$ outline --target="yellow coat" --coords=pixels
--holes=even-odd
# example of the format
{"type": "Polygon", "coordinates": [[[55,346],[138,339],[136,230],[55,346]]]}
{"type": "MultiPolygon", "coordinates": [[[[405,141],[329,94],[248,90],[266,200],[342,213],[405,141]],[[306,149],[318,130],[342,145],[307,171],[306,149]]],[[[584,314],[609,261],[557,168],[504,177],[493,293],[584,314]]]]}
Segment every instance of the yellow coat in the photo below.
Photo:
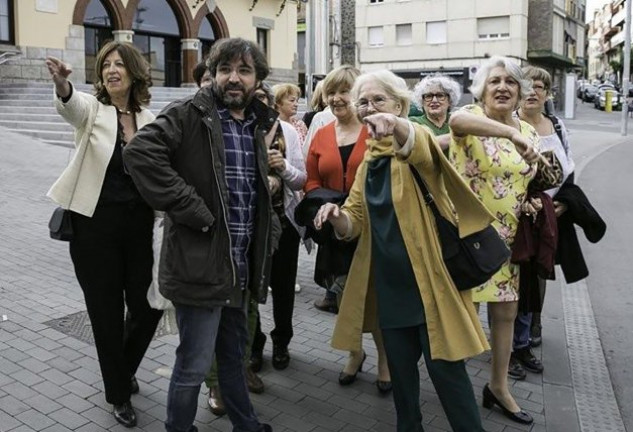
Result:
{"type": "MultiPolygon", "coordinates": [[[[450,220],[455,221],[451,201],[459,217],[459,231],[461,237],[478,231],[489,225],[494,218],[470,190],[459,174],[444,156],[433,136],[426,128],[415,124],[415,145],[407,158],[395,157],[391,164],[391,183],[394,208],[419,288],[425,311],[432,358],[454,361],[477,355],[490,348],[479,322],[470,291],[457,291],[443,263],[433,214],[425,205],[408,165],[414,165],[421,173],[442,214],[450,220]]],[[[341,302],[332,340],[332,347],[343,350],[360,350],[363,331],[368,331],[378,328],[375,290],[370,289],[371,259],[371,232],[364,192],[368,160],[372,158],[368,149],[363,163],[359,168],[349,196],[341,209],[349,216],[352,228],[348,239],[360,237],[350,269],[341,302]]]]}

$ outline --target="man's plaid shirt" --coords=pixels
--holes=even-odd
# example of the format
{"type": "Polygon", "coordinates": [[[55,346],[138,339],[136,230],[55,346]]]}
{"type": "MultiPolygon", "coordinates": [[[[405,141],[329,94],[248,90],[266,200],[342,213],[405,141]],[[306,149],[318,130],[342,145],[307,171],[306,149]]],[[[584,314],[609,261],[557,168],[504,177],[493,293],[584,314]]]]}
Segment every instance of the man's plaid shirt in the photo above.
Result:
{"type": "Polygon", "coordinates": [[[232,254],[242,289],[246,287],[249,273],[248,250],[253,235],[257,193],[257,163],[255,151],[254,134],[256,117],[254,113],[247,111],[245,121],[237,120],[232,117],[228,109],[218,107],[218,111],[221,121],[225,150],[225,179],[229,197],[228,208],[228,223],[231,240],[232,254]]]}

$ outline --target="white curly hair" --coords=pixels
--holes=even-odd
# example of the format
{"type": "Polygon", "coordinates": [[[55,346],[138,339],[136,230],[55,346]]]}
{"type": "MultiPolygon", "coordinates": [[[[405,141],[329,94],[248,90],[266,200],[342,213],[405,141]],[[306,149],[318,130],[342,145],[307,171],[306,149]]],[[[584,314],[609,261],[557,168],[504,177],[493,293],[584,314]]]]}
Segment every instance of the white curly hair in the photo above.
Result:
{"type": "Polygon", "coordinates": [[[459,103],[462,93],[460,84],[446,75],[439,73],[435,73],[424,78],[415,85],[413,92],[414,101],[418,107],[423,108],[423,96],[428,93],[431,88],[438,87],[448,95],[449,99],[449,111],[459,103]]]}

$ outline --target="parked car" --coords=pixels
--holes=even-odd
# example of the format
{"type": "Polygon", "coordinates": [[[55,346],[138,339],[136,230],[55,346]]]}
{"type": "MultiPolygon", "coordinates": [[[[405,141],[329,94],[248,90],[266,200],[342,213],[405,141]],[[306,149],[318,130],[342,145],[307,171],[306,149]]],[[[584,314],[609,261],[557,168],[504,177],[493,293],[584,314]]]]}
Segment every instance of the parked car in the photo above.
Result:
{"type": "Polygon", "coordinates": [[[617,91],[615,87],[609,84],[603,84],[598,87],[596,94],[594,98],[594,105],[596,109],[604,110],[606,101],[606,91],[611,91],[613,96],[612,97],[612,110],[619,110],[622,108],[623,96],[617,91]]]}
{"type": "Polygon", "coordinates": [[[583,87],[581,99],[585,102],[593,102],[594,100],[595,95],[597,91],[597,86],[591,84],[587,84],[583,86],[583,87]]]}

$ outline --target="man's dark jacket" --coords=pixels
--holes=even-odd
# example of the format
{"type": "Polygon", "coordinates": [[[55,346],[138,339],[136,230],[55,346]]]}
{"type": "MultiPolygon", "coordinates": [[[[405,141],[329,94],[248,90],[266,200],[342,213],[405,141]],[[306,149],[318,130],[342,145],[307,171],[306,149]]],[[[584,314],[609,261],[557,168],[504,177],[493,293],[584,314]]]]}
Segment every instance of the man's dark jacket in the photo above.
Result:
{"type": "MultiPolygon", "coordinates": [[[[231,240],[228,225],[228,192],[225,179],[225,150],[221,124],[211,88],[204,88],[191,97],[173,103],[166,107],[153,122],[139,130],[123,152],[125,164],[142,196],[155,210],[166,211],[164,237],[159,272],[159,284],[161,295],[175,303],[204,307],[221,306],[240,307],[242,300],[239,278],[231,255],[231,240]]],[[[262,303],[266,299],[272,252],[280,231],[278,219],[273,214],[267,176],[268,171],[267,154],[264,136],[278,115],[254,98],[250,107],[257,115],[254,144],[257,158],[257,198],[254,230],[249,249],[249,290],[262,303]]]]}

